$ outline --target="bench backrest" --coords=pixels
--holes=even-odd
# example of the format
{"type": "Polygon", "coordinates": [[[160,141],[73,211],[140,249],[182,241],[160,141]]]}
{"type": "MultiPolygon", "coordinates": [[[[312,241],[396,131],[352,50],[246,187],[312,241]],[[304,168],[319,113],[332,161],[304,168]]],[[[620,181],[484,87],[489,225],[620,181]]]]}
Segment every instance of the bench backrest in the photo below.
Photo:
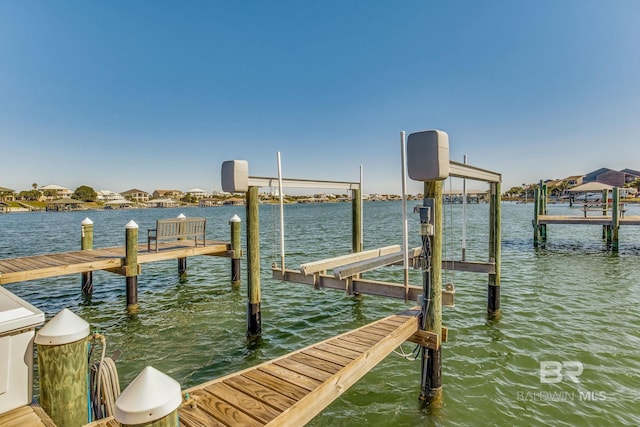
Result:
{"type": "Polygon", "coordinates": [[[156,227],[158,239],[167,237],[176,238],[185,238],[197,236],[204,236],[206,228],[206,218],[202,217],[195,217],[191,218],[185,218],[165,219],[157,220],[156,227]]]}

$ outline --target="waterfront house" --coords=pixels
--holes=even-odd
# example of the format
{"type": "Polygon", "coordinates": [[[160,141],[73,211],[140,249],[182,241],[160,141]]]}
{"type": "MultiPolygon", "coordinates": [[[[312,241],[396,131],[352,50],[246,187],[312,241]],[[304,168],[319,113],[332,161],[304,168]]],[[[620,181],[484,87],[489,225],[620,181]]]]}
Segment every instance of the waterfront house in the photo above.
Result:
{"type": "Polygon", "coordinates": [[[42,187],[38,190],[43,194],[43,199],[46,201],[52,201],[60,199],[68,199],[72,197],[73,193],[74,192],[69,189],[58,185],[53,184],[42,187]]]}
{"type": "Polygon", "coordinates": [[[196,188],[189,190],[185,193],[197,199],[203,199],[207,197],[208,195],[205,191],[197,188],[196,188]]]}
{"type": "Polygon", "coordinates": [[[10,189],[5,187],[0,187],[0,201],[3,202],[14,201],[15,199],[15,190],[10,189]]]}
{"type": "Polygon", "coordinates": [[[120,193],[125,199],[130,200],[141,203],[145,203],[149,201],[149,193],[146,192],[138,189],[131,189],[120,193]]]}
{"type": "Polygon", "coordinates": [[[163,199],[169,198],[178,200],[182,198],[184,195],[183,191],[177,190],[155,190],[152,194],[153,199],[163,199]]]}
{"type": "Polygon", "coordinates": [[[124,201],[124,197],[121,194],[113,192],[109,190],[101,190],[97,192],[97,200],[102,202],[123,201],[124,201]]]}
{"type": "Polygon", "coordinates": [[[632,169],[624,169],[620,171],[616,171],[608,168],[601,168],[585,175],[584,182],[599,182],[613,186],[623,188],[625,184],[632,182],[640,178],[640,172],[632,169]]]}

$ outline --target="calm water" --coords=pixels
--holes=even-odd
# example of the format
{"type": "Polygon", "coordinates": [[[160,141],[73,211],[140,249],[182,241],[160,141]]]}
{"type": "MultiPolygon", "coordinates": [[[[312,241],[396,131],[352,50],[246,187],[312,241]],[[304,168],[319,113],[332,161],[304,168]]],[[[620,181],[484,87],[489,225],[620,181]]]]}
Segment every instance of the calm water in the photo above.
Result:
{"type": "MultiPolygon", "coordinates": [[[[532,205],[503,204],[502,215],[502,319],[495,323],[486,320],[486,275],[444,272],[444,279],[456,286],[456,307],[443,309],[444,324],[449,328],[449,341],[443,348],[444,405],[439,409],[425,410],[418,404],[420,363],[391,355],[310,423],[314,426],[343,426],[594,425],[640,425],[640,276],[640,227],[622,227],[619,255],[608,252],[600,240],[601,229],[596,226],[549,226],[547,248],[532,249],[532,205]],[[558,383],[540,383],[540,365],[567,362],[565,373],[583,367],[576,384],[565,375],[558,383]]],[[[305,285],[271,280],[270,264],[279,260],[277,206],[260,207],[261,227],[263,338],[258,344],[248,344],[245,339],[246,287],[234,291],[229,285],[229,260],[205,257],[189,258],[189,280],[179,283],[176,260],[144,265],[139,281],[140,313],[127,315],[123,277],[101,272],[94,273],[94,295],[90,301],[82,300],[78,275],[7,285],[8,289],[43,310],[49,318],[66,306],[107,334],[108,353],[121,352],[117,363],[123,388],[148,364],[177,379],[184,388],[262,362],[405,309],[404,302],[368,296],[359,301],[338,291],[316,291],[305,285]]],[[[244,220],[243,206],[183,210],[161,209],[59,213],[35,213],[0,215],[0,258],[79,249],[80,222],[88,215],[95,223],[94,248],[124,244],[124,225],[133,218],[140,226],[140,238],[156,219],[179,215],[208,217],[208,238],[228,240],[230,216],[237,214],[244,220]]],[[[295,269],[300,263],[348,253],[350,246],[350,204],[290,205],[285,207],[287,266],[295,269]]],[[[401,243],[401,217],[400,202],[365,203],[365,248],[401,243]]],[[[488,205],[468,205],[467,257],[473,260],[487,260],[488,205]]],[[[445,206],[445,258],[459,258],[461,239],[460,205],[445,206]]],[[[401,283],[402,269],[393,267],[366,276],[401,283]]],[[[410,214],[410,245],[418,246],[417,214],[410,214]]],[[[579,209],[550,205],[551,213],[581,213],[579,209]]],[[[421,285],[420,273],[411,271],[411,283],[421,285]]],[[[626,214],[640,214],[640,207],[630,206],[626,214]]],[[[560,379],[552,371],[545,379],[560,379]]]]}

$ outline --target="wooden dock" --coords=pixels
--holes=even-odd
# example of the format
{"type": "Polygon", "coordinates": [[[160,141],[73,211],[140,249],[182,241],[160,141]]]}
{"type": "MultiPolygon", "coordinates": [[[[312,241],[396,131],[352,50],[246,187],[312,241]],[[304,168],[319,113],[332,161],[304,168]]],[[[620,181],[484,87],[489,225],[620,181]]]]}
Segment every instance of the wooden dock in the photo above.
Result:
{"type": "Polygon", "coordinates": [[[15,409],[0,415],[0,426],[5,427],[54,427],[56,426],[52,420],[40,406],[33,404],[35,405],[26,405],[15,409]]]}
{"type": "MultiPolygon", "coordinates": [[[[103,270],[122,275],[125,264],[125,247],[108,248],[31,256],[5,259],[0,259],[0,285],[44,278],[103,270]]],[[[221,241],[207,240],[204,246],[200,245],[196,246],[192,240],[180,240],[171,242],[163,242],[158,245],[158,252],[147,250],[147,243],[139,244],[137,261],[139,265],[148,263],[201,255],[220,256],[224,257],[229,256],[230,243],[221,241]]]]}
{"type": "MultiPolygon", "coordinates": [[[[538,215],[538,223],[542,225],[549,224],[556,224],[597,225],[612,225],[612,217],[610,216],[576,216],[554,215],[538,215]]],[[[640,225],[640,216],[626,216],[618,219],[619,225],[640,225]]]]}
{"type": "MultiPolygon", "coordinates": [[[[187,390],[189,398],[179,410],[180,423],[181,427],[244,426],[274,426],[278,425],[297,426],[304,425],[331,403],[405,341],[419,339],[414,337],[419,329],[418,310],[390,316],[357,329],[310,346],[273,360],[245,370],[213,380],[187,390]]],[[[119,427],[118,423],[111,417],[88,425],[92,427],[119,427]]]]}

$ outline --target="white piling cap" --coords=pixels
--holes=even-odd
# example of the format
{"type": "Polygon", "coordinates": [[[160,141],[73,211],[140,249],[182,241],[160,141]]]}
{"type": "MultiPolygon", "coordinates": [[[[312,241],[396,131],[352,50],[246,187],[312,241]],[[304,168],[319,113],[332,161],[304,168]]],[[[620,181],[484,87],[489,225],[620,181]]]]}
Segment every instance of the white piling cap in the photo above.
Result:
{"type": "Polygon", "coordinates": [[[116,400],[114,417],[120,424],[132,425],[152,423],[166,416],[178,408],[182,401],[182,395],[179,383],[165,374],[148,365],[129,385],[116,400]]]}
{"type": "Polygon", "coordinates": [[[186,216],[182,213],[180,213],[177,217],[177,219],[186,219],[186,216]]]}
{"type": "Polygon", "coordinates": [[[232,223],[235,222],[241,222],[241,218],[236,214],[234,214],[234,216],[228,221],[232,223]]]}
{"type": "Polygon", "coordinates": [[[53,318],[42,327],[35,336],[35,343],[39,345],[61,345],[71,343],[87,337],[90,332],[90,327],[89,323],[65,307],[53,318]]]}
{"type": "Polygon", "coordinates": [[[81,223],[81,225],[92,225],[93,223],[92,219],[91,221],[88,217],[84,219],[81,223]]]}
{"type": "Polygon", "coordinates": [[[127,229],[135,229],[139,228],[138,224],[132,220],[126,224],[125,227],[127,229]]]}

